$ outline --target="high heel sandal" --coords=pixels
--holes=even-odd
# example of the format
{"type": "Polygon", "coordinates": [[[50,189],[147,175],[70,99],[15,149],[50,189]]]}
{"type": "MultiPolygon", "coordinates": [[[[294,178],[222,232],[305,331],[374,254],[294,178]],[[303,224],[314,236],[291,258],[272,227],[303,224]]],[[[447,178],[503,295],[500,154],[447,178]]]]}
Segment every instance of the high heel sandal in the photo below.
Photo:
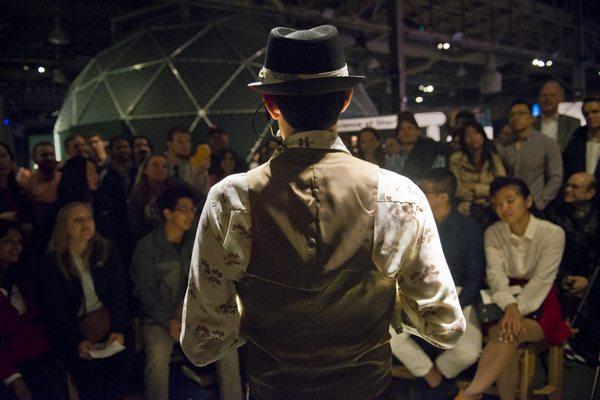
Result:
{"type": "Polygon", "coordinates": [[[457,395],[454,400],[470,400],[473,398],[477,400],[481,400],[483,397],[483,395],[482,394],[472,397],[467,398],[464,394],[465,389],[460,389],[458,394],[457,395]]]}

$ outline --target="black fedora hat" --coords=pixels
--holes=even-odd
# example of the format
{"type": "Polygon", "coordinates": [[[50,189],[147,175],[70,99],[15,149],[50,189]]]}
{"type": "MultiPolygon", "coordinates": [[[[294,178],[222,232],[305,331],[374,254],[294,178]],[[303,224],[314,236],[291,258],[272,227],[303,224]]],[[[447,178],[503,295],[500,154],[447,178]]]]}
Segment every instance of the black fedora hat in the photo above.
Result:
{"type": "Polygon", "coordinates": [[[329,25],[324,25],[307,30],[295,30],[290,28],[278,27],[271,30],[266,47],[265,64],[259,74],[259,82],[250,83],[248,87],[260,93],[279,95],[305,95],[329,93],[346,90],[358,85],[365,76],[349,76],[343,49],[338,36],[338,31],[336,27],[329,25]]]}

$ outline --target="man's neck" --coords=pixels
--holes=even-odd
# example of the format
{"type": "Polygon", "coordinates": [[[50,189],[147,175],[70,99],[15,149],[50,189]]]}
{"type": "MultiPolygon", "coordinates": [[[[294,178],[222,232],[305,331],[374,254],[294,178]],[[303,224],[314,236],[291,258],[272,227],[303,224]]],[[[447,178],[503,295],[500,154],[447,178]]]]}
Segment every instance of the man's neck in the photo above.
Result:
{"type": "Polygon", "coordinates": [[[113,158],[112,161],[112,165],[118,172],[122,173],[126,172],[130,169],[131,165],[131,164],[130,160],[118,160],[113,158]]]}
{"type": "Polygon", "coordinates": [[[599,127],[591,128],[588,129],[588,133],[590,137],[594,138],[596,140],[600,140],[600,125],[599,127]]]}
{"type": "Polygon", "coordinates": [[[55,169],[49,170],[43,170],[39,169],[39,174],[44,181],[51,181],[54,179],[56,171],[55,169]]]}
{"type": "Polygon", "coordinates": [[[169,164],[173,165],[177,165],[181,164],[184,160],[185,159],[180,158],[171,152],[168,152],[167,155],[167,159],[169,164]]]}
{"type": "Polygon", "coordinates": [[[591,201],[576,201],[572,203],[571,204],[572,208],[578,211],[585,211],[590,208],[591,201]]]}
{"type": "Polygon", "coordinates": [[[515,139],[518,141],[523,141],[527,139],[531,135],[532,129],[531,127],[527,127],[527,128],[519,132],[515,132],[515,139]]]}
{"type": "Polygon", "coordinates": [[[181,229],[173,224],[167,222],[165,227],[166,231],[167,238],[170,243],[177,244],[181,243],[185,231],[181,229]]]}
{"type": "MultiPolygon", "coordinates": [[[[285,140],[294,134],[294,133],[301,132],[301,130],[298,130],[289,125],[283,118],[282,120],[278,120],[279,132],[283,140],[285,140]]],[[[324,130],[331,131],[337,134],[337,123],[324,130]]]]}
{"type": "Polygon", "coordinates": [[[400,143],[400,147],[401,151],[400,154],[405,155],[410,154],[416,143],[417,142],[412,142],[414,143],[400,143]]]}
{"type": "Polygon", "coordinates": [[[543,119],[550,119],[555,118],[559,115],[558,110],[559,109],[557,109],[550,111],[545,111],[547,112],[542,111],[542,115],[541,115],[543,119]]]}
{"type": "Polygon", "coordinates": [[[96,163],[101,165],[105,164],[106,160],[107,160],[108,156],[106,152],[104,152],[95,155],[94,160],[96,163]]]}
{"type": "Polygon", "coordinates": [[[440,206],[433,210],[433,215],[437,225],[441,225],[448,217],[452,211],[452,206],[449,204],[443,204],[445,205],[440,205],[440,206]]]}

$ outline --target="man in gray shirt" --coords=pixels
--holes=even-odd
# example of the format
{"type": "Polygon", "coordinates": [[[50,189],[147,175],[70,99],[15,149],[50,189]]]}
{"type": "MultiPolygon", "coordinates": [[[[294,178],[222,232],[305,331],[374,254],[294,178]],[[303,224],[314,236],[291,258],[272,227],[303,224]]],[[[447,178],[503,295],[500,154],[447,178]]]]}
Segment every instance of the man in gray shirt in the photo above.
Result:
{"type": "Polygon", "coordinates": [[[509,176],[521,179],[527,184],[532,194],[537,209],[543,210],[557,195],[562,184],[563,168],[561,153],[558,143],[549,137],[531,128],[534,121],[529,103],[519,100],[512,104],[509,113],[509,124],[513,131],[514,139],[510,144],[498,146],[498,151],[506,167],[509,176]]]}

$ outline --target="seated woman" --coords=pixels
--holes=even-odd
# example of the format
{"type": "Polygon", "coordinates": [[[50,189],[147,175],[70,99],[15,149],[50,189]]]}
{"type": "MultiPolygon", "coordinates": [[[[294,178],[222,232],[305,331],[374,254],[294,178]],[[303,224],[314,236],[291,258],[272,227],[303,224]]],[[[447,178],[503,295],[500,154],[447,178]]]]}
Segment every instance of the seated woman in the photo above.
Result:
{"type": "Polygon", "coordinates": [[[460,147],[460,151],[450,155],[450,169],[456,177],[458,182],[457,191],[458,211],[465,215],[473,217],[484,226],[488,226],[494,219],[493,211],[489,209],[489,202],[490,184],[497,177],[506,176],[506,171],[500,157],[496,152],[493,142],[487,138],[482,126],[475,121],[469,121],[459,130],[458,135],[460,147]]]}
{"type": "Polygon", "coordinates": [[[563,253],[565,241],[564,231],[558,226],[535,217],[529,210],[534,204],[528,188],[520,179],[498,178],[491,185],[492,206],[501,220],[486,230],[484,242],[487,264],[486,273],[493,300],[503,311],[503,317],[489,330],[490,340],[484,349],[474,379],[466,389],[460,393],[457,399],[476,399],[496,381],[501,400],[514,400],[519,379],[519,361],[523,350],[521,344],[544,340],[551,345],[561,344],[570,336],[571,331],[563,320],[554,282],[563,253]],[[522,289],[518,295],[512,295],[510,284],[521,285],[522,289]]]}
{"type": "Polygon", "coordinates": [[[72,202],[82,202],[91,204],[93,209],[93,215],[97,225],[96,228],[103,237],[117,242],[122,239],[117,233],[116,224],[121,221],[115,221],[114,204],[111,199],[104,195],[98,190],[100,185],[100,177],[93,162],[81,156],[77,156],[69,158],[61,170],[62,176],[57,190],[58,196],[57,209],[57,213],[63,206],[72,202]]]}
{"type": "Polygon", "coordinates": [[[20,258],[22,250],[22,235],[17,225],[12,221],[0,220],[0,379],[4,384],[0,389],[0,399],[67,399],[68,395],[66,371],[61,367],[50,351],[49,346],[44,336],[44,328],[36,319],[36,310],[33,304],[33,295],[32,286],[26,281],[20,258]]]}
{"type": "Polygon", "coordinates": [[[91,352],[95,344],[115,341],[125,345],[125,336],[129,330],[126,278],[117,252],[109,242],[97,233],[90,205],[82,202],[73,202],[64,206],[58,214],[56,223],[40,273],[40,295],[42,310],[47,324],[49,340],[75,380],[81,399],[114,399],[122,395],[123,384],[127,379],[127,352],[121,352],[106,358],[93,359],[91,352]]]}
{"type": "Polygon", "coordinates": [[[169,176],[167,168],[167,159],[162,155],[153,155],[148,157],[141,167],[130,195],[127,204],[129,230],[131,234],[136,242],[157,227],[160,223],[162,219],[161,214],[156,205],[156,199],[169,187],[176,185],[185,185],[185,183],[169,176]]]}
{"type": "Polygon", "coordinates": [[[217,157],[218,163],[214,173],[209,176],[210,182],[211,187],[218,182],[227,176],[238,173],[246,171],[246,166],[244,161],[230,148],[226,148],[219,152],[217,157]]]}
{"type": "Polygon", "coordinates": [[[385,156],[382,144],[382,138],[379,132],[375,128],[369,127],[364,127],[359,133],[357,157],[359,158],[377,165],[383,167],[385,163],[385,156]]]}

